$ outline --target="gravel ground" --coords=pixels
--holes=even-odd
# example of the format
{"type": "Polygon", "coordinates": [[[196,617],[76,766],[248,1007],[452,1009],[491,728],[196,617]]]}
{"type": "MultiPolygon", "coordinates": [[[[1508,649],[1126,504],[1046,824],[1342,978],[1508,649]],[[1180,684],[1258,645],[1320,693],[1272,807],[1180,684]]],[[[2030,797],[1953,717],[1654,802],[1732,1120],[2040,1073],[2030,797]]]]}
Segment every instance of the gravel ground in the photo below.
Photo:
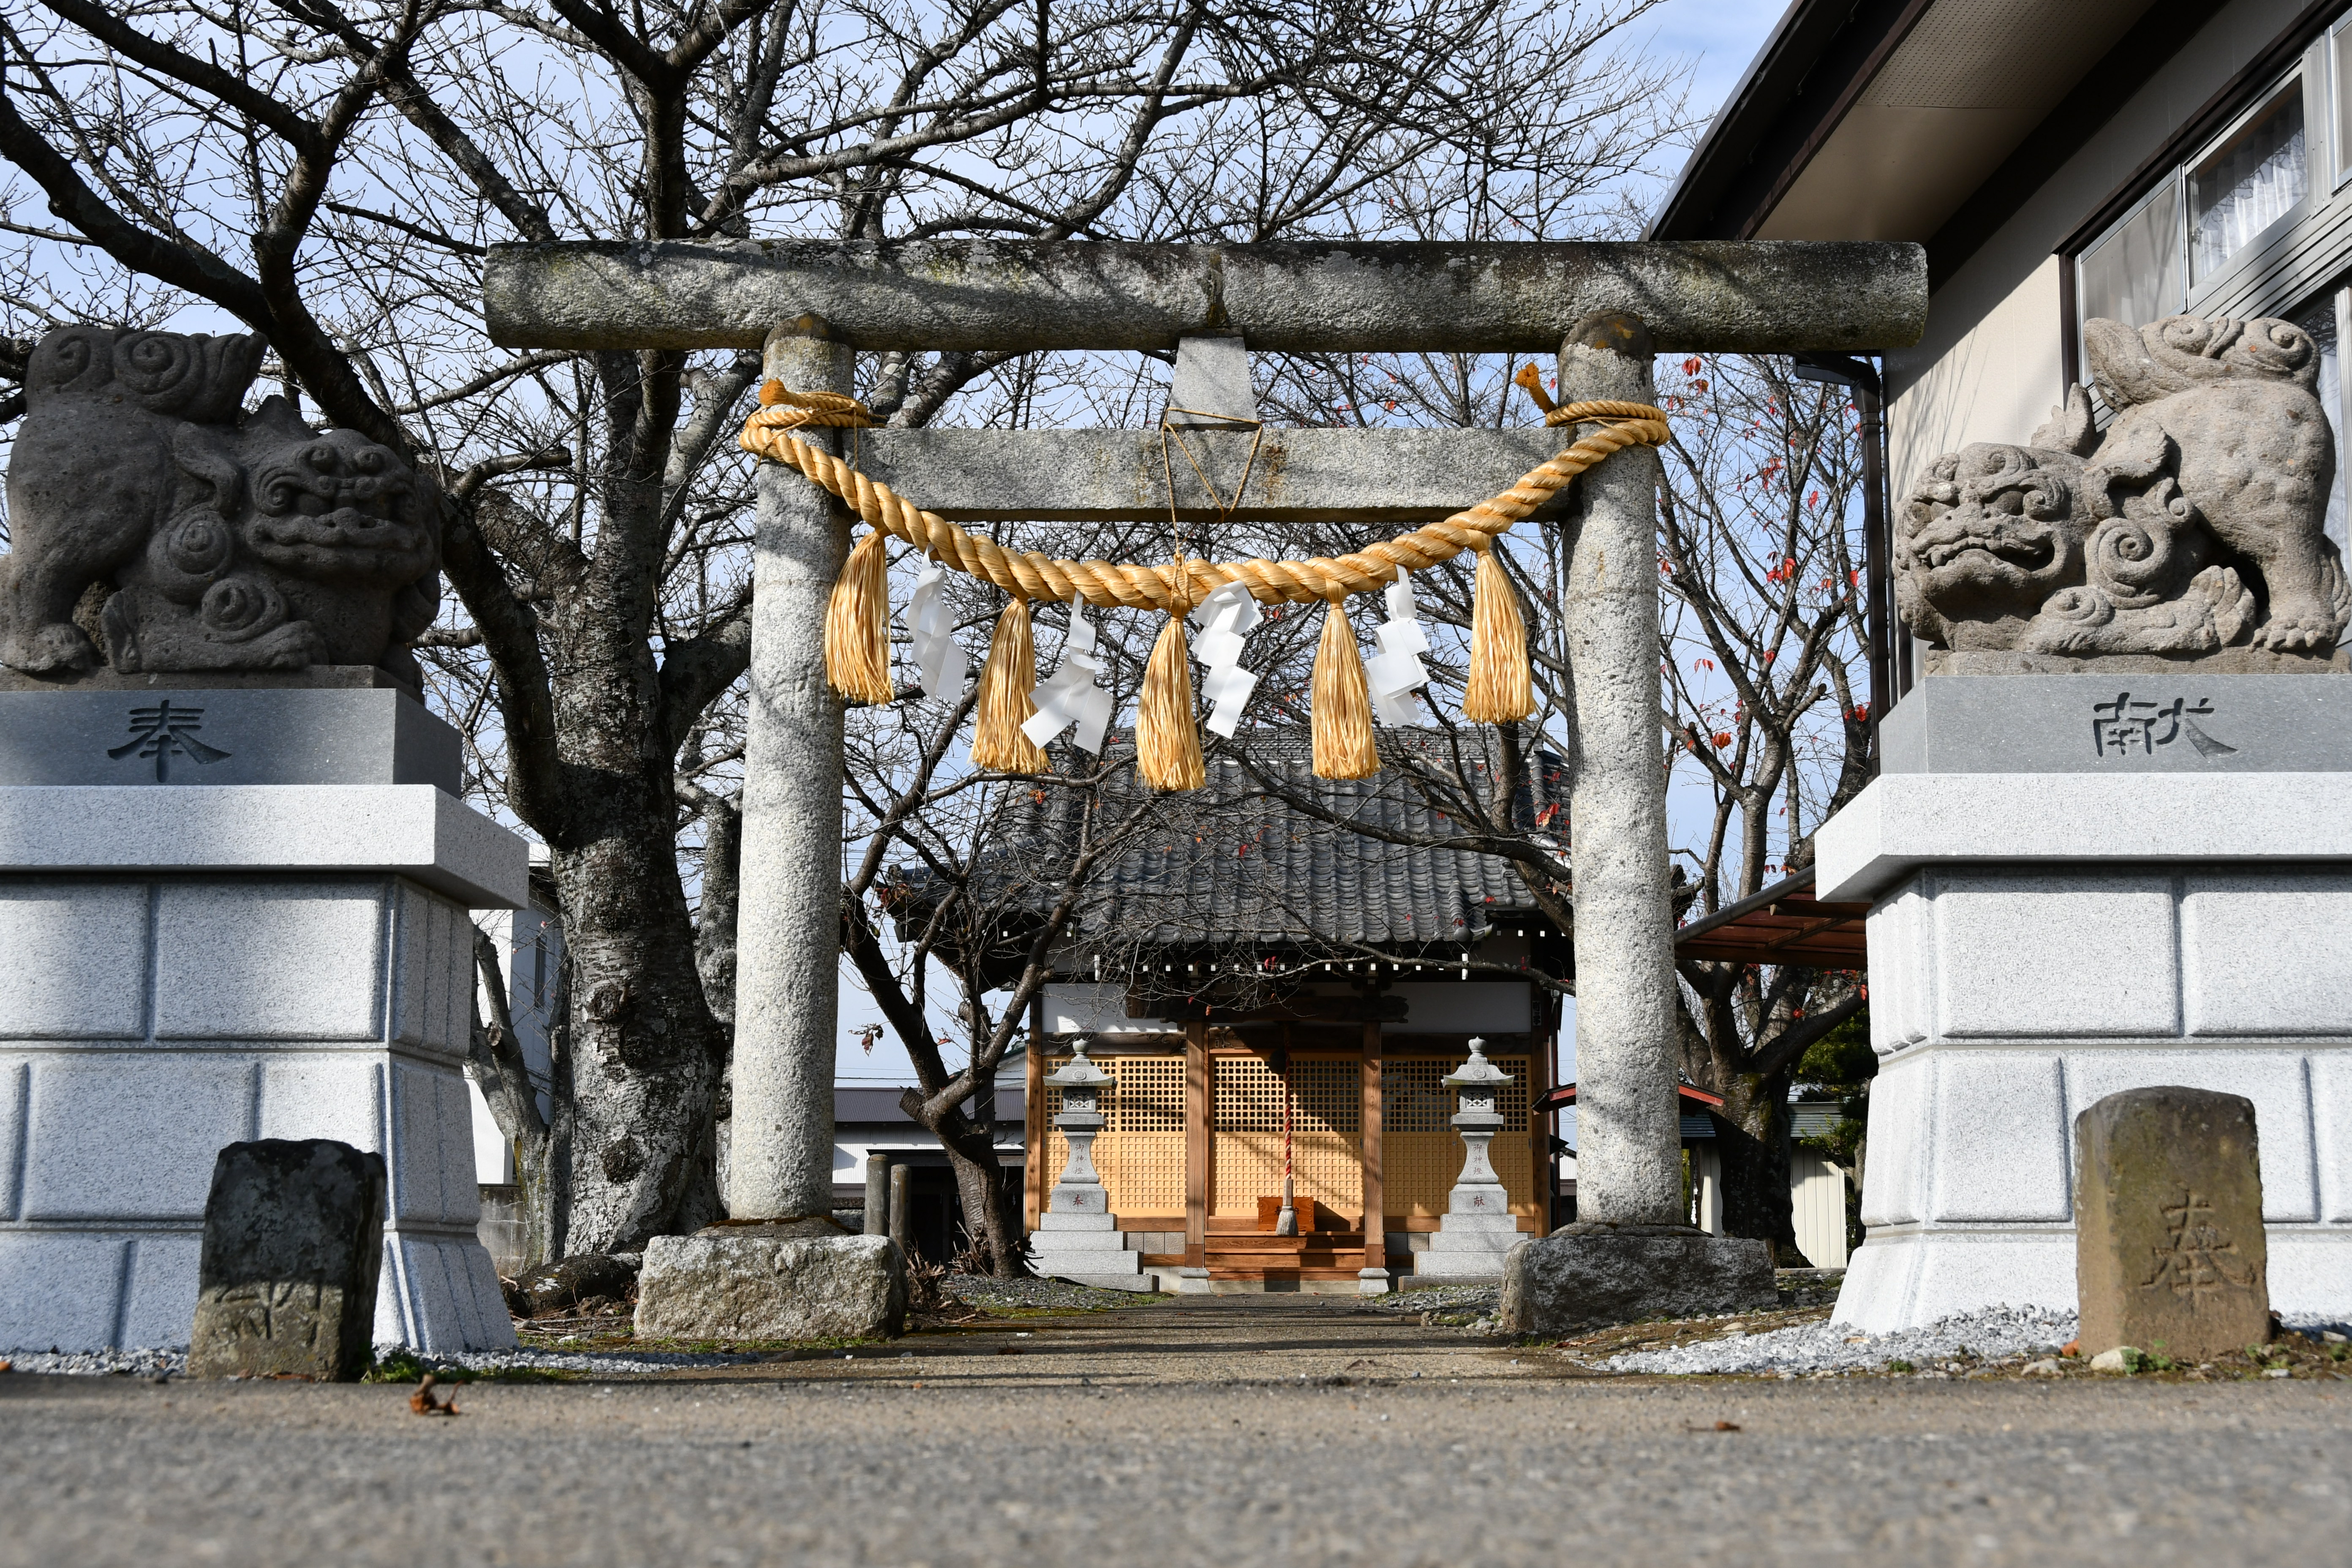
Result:
{"type": "MultiPolygon", "coordinates": [[[[2076,1335],[2076,1317],[2074,1313],[2000,1307],[1947,1318],[1930,1326],[1880,1335],[1858,1335],[1850,1326],[1820,1321],[1761,1333],[1743,1333],[1734,1314],[1718,1337],[1674,1348],[1622,1353],[1598,1363],[1605,1371],[1623,1373],[1705,1373],[1877,1371],[1896,1361],[1908,1362],[1925,1376],[1937,1375],[1946,1363],[1964,1355],[1980,1363],[2053,1355],[2076,1335]]],[[[2287,1329],[2345,1332],[2346,1325],[2331,1318],[2295,1313],[2282,1319],[2287,1329]]]]}
{"type": "MultiPolygon", "coordinates": [[[[416,1356],[425,1367],[458,1367],[479,1373],[511,1371],[561,1371],[613,1374],[663,1373],[679,1369],[736,1365],[761,1359],[754,1354],[639,1352],[612,1352],[521,1349],[416,1356]]],[[[186,1346],[80,1353],[11,1352],[5,1357],[16,1372],[79,1374],[180,1375],[186,1366],[186,1346]]],[[[409,1352],[403,1347],[386,1344],[374,1347],[379,1357],[409,1352]]]]}
{"type": "Polygon", "coordinates": [[[1155,1568],[1558,1567],[1565,1531],[1581,1568],[1705,1563],[1718,1568],[2179,1568],[2336,1562],[2352,1526],[2352,1384],[2302,1378],[2193,1384],[2138,1378],[1717,1380],[1568,1376],[1559,1357],[1430,1330],[1347,1299],[1190,1297],[918,1341],[918,1359],[779,1360],[630,1381],[472,1384],[456,1419],[418,1419],[405,1388],[0,1375],[2,1568],[134,1568],[226,1563],[243,1568],[747,1568],[769,1564],[1082,1568],[1146,1557],[1155,1568]]]}
{"type": "Polygon", "coordinates": [[[948,1294],[971,1305],[992,1310],[1096,1310],[1157,1303],[1160,1299],[1154,1293],[1111,1290],[1044,1279],[1004,1280],[961,1274],[950,1277],[944,1285],[948,1294]]]}
{"type": "Polygon", "coordinates": [[[1424,1287],[1360,1299],[1362,1305],[1379,1311],[1412,1316],[1427,1312],[1490,1314],[1499,1307],[1500,1286],[1490,1284],[1465,1284],[1462,1285],[1424,1287]]]}
{"type": "Polygon", "coordinates": [[[1722,1337],[1675,1348],[1617,1355],[1601,1364],[1611,1372],[1687,1373],[1878,1370],[1899,1359],[1921,1367],[1937,1366],[1965,1352],[1983,1362],[2027,1354],[2053,1355],[2075,1335],[2075,1314],[1997,1307],[1981,1312],[1954,1315],[1927,1327],[1876,1335],[1858,1335],[1850,1326],[1822,1322],[1754,1334],[1740,1330],[1735,1319],[1727,1323],[1722,1337]]]}
{"type": "Polygon", "coordinates": [[[185,1369],[186,1346],[167,1348],[57,1353],[19,1350],[0,1353],[0,1361],[7,1362],[15,1372],[93,1375],[118,1374],[153,1376],[158,1374],[177,1375],[185,1369]]]}

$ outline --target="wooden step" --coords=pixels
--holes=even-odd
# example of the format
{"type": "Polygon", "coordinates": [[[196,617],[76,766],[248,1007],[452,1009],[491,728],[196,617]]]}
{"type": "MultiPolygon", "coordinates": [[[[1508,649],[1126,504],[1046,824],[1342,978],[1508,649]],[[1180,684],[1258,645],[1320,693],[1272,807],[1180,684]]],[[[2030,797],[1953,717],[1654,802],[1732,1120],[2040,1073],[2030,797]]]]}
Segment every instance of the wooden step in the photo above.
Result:
{"type": "Polygon", "coordinates": [[[1305,1251],[1362,1250],[1365,1239],[1360,1236],[1334,1234],[1300,1237],[1255,1237],[1243,1242],[1213,1237],[1206,1242],[1206,1250],[1214,1255],[1275,1258],[1293,1256],[1305,1251]]]}

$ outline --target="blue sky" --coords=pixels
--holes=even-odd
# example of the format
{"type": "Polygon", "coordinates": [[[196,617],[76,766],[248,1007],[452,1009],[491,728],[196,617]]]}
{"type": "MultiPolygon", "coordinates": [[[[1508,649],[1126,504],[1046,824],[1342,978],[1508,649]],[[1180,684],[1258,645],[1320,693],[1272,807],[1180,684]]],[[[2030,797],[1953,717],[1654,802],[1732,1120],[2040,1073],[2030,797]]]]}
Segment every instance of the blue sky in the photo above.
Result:
{"type": "MultiPolygon", "coordinates": [[[[1784,9],[1772,0],[1666,0],[1637,26],[1637,36],[1647,36],[1652,54],[1679,58],[1694,64],[1691,102],[1708,114],[1731,93],[1784,9]]],[[[863,1026],[881,1023],[877,1009],[845,963],[840,994],[840,1036],[837,1045],[836,1077],[841,1082],[898,1086],[914,1082],[911,1063],[887,1028],[869,1054],[860,1049],[855,1036],[863,1026]]],[[[1571,1002],[1562,1042],[1562,1079],[1573,1079],[1573,1005],[1571,1002]]],[[[951,983],[935,986],[935,994],[952,995],[951,983]]],[[[961,1058],[950,1055],[950,1068],[961,1058]]]]}

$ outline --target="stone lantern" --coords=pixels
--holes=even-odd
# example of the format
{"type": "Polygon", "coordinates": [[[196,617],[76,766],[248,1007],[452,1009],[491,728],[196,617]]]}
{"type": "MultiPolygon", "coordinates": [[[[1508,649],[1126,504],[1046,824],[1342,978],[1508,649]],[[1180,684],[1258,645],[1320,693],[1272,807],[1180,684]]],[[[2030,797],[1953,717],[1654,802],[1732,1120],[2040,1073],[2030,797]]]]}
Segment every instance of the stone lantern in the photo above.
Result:
{"type": "Polygon", "coordinates": [[[1421,1276],[1462,1279],[1501,1279],[1505,1256],[1520,1238],[1507,1193],[1488,1157],[1491,1140],[1505,1124],[1497,1107],[1500,1089],[1514,1078],[1485,1058],[1483,1037],[1469,1040],[1470,1059],[1440,1081],[1457,1091],[1459,1110],[1451,1120],[1466,1145],[1464,1165],[1449,1197],[1449,1206],[1428,1249],[1415,1257],[1415,1270],[1421,1276]]]}
{"type": "Polygon", "coordinates": [[[1049,1195],[1048,1207],[1030,1242],[1035,1269],[1042,1275],[1111,1289],[1150,1289],[1152,1282],[1141,1273],[1139,1254],[1129,1249],[1108,1206],[1108,1195],[1092,1162],[1092,1143],[1105,1125],[1102,1096],[1117,1079],[1089,1059],[1081,1042],[1070,1062],[1044,1079],[1045,1083],[1062,1091],[1064,1108],[1053,1121],[1067,1141],[1070,1155],[1049,1195]]]}

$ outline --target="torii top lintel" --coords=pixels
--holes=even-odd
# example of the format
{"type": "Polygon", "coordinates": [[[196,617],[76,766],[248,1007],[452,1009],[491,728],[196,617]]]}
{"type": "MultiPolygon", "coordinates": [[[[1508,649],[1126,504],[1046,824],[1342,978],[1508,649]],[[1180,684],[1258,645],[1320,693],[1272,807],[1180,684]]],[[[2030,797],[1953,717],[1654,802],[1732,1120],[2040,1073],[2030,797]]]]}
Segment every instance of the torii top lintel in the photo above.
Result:
{"type": "Polygon", "coordinates": [[[758,348],[776,326],[813,315],[840,339],[866,350],[1171,350],[1184,334],[1235,330],[1257,351],[1551,353],[1575,324],[1595,311],[1629,312],[1643,321],[1661,352],[1880,351],[1916,343],[1927,324],[1927,282],[1924,248],[1895,242],[1336,242],[1218,245],[1072,242],[751,240],[519,244],[493,247],[485,268],[484,300],[491,340],[509,347],[642,349],[758,348]]]}

